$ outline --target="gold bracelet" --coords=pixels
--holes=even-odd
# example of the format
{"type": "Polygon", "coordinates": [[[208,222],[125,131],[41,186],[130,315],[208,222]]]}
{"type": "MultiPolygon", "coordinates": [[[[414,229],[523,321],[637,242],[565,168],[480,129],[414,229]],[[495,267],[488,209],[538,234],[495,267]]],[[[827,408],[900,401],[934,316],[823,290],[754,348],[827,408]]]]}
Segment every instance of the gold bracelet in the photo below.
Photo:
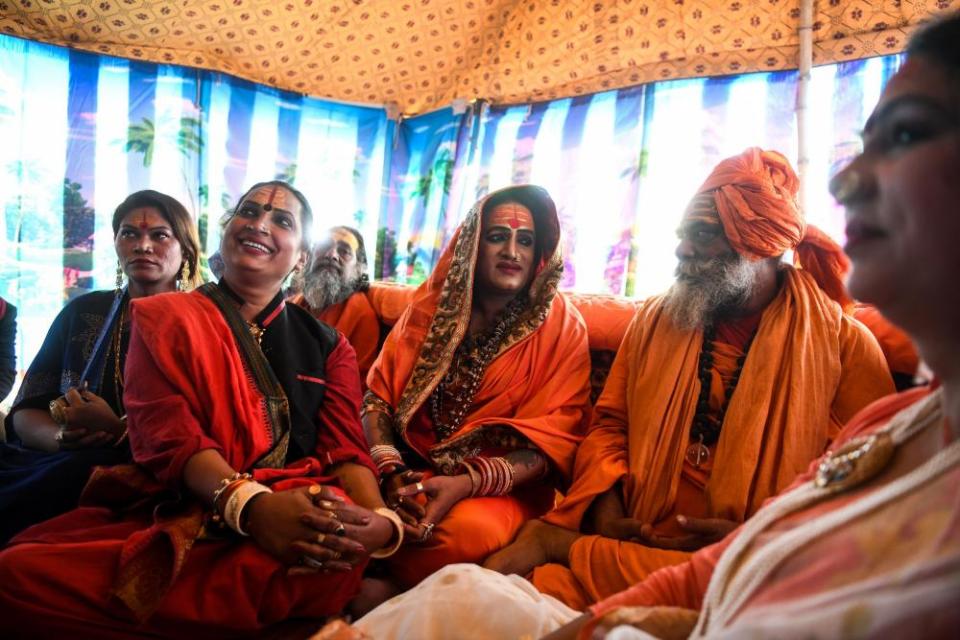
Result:
{"type": "Polygon", "coordinates": [[[374,508],[374,512],[388,519],[392,524],[396,530],[397,534],[396,542],[388,547],[385,547],[371,553],[369,557],[378,559],[390,557],[398,551],[404,540],[404,528],[403,523],[399,516],[396,512],[385,507],[374,508]]]}

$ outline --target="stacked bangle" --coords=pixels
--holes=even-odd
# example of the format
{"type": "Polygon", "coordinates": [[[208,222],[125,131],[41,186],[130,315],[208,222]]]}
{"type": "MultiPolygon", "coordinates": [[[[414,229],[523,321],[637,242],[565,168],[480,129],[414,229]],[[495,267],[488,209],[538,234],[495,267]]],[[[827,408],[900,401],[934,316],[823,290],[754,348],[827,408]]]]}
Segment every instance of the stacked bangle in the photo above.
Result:
{"type": "Polygon", "coordinates": [[[243,536],[250,536],[247,532],[243,530],[241,523],[241,519],[244,508],[248,505],[255,496],[265,493],[272,493],[272,490],[268,487],[252,480],[248,480],[243,482],[229,495],[224,506],[223,518],[226,524],[237,533],[243,536]]]}
{"type": "Polygon", "coordinates": [[[241,517],[244,509],[255,496],[273,491],[268,487],[254,481],[249,473],[242,473],[238,472],[229,477],[221,480],[220,486],[213,494],[214,519],[223,522],[237,533],[245,536],[250,535],[243,530],[241,517]]]}
{"type": "Polygon", "coordinates": [[[397,467],[405,467],[402,457],[398,449],[392,445],[375,445],[370,448],[370,453],[374,463],[381,474],[395,472],[397,467]]]}
{"type": "Polygon", "coordinates": [[[399,549],[403,542],[404,536],[404,528],[403,523],[398,514],[394,511],[385,507],[375,508],[374,512],[390,520],[396,531],[396,539],[394,543],[388,547],[382,548],[370,554],[372,558],[377,558],[377,559],[389,557],[396,553],[399,549]]]}
{"type": "Polygon", "coordinates": [[[476,497],[483,496],[497,496],[509,494],[513,488],[515,469],[504,457],[487,458],[478,456],[466,459],[462,463],[463,470],[469,475],[472,485],[471,495],[476,497]]]}

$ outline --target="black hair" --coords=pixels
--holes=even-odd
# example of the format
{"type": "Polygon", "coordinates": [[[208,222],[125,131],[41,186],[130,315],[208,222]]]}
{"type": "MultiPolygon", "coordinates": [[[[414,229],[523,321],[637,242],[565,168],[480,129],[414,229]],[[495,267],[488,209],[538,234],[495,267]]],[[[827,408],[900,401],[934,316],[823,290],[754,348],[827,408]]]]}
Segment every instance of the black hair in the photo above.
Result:
{"type": "Polygon", "coordinates": [[[271,180],[257,183],[245,191],[231,210],[227,212],[221,220],[221,228],[225,227],[236,213],[240,206],[250,194],[264,187],[281,187],[290,192],[300,203],[302,208],[300,224],[302,236],[301,249],[308,252],[312,245],[311,241],[313,221],[312,209],[306,197],[298,190],[287,182],[280,180],[271,180]]]}

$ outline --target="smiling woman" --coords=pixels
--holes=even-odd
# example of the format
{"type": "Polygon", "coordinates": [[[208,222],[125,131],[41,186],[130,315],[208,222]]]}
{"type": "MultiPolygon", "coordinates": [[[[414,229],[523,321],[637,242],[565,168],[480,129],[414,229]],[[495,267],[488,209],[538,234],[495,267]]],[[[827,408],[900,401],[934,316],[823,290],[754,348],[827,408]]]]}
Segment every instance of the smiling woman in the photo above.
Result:
{"type": "MultiPolygon", "coordinates": [[[[131,633],[197,635],[204,628],[235,636],[254,635],[289,617],[317,619],[338,613],[360,591],[362,571],[370,555],[387,556],[402,543],[402,526],[395,513],[384,509],[359,422],[360,388],[354,351],[340,334],[282,298],[282,282],[305,261],[311,217],[308,202],[288,184],[273,181],[250,188],[224,223],[221,251],[225,271],[220,281],[174,299],[164,296],[134,302],[128,371],[136,371],[125,392],[134,465],[117,466],[94,476],[87,488],[88,503],[121,509],[119,518],[106,509],[80,509],[23,533],[0,558],[0,564],[25,579],[7,583],[2,609],[18,608],[24,616],[4,618],[13,633],[37,632],[38,617],[45,632],[69,629],[77,619],[96,626],[100,637],[128,637],[131,633]],[[173,509],[153,509],[169,499],[171,488],[182,496],[173,509]],[[35,580],[39,575],[55,575],[54,583],[35,580]],[[171,544],[178,563],[170,564],[171,544]]],[[[133,215],[129,236],[154,229],[150,216],[133,215]]]]}

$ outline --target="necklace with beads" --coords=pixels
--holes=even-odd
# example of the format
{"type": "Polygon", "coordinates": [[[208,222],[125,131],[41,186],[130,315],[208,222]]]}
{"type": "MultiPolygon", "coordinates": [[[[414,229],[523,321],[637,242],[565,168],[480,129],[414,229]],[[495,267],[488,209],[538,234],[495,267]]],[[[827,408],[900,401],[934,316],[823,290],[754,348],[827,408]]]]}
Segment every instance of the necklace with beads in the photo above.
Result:
{"type": "Polygon", "coordinates": [[[430,396],[430,411],[437,440],[442,442],[458,431],[466,415],[470,409],[487,367],[496,355],[503,340],[517,321],[527,302],[527,296],[521,295],[511,300],[499,316],[492,329],[477,335],[466,337],[456,349],[450,366],[430,396]]]}
{"type": "Polygon", "coordinates": [[[700,390],[690,432],[691,443],[685,453],[685,459],[697,469],[710,458],[710,447],[718,441],[721,431],[725,414],[737,385],[755,333],[746,342],[742,355],[737,358],[736,368],[728,384],[724,384],[724,396],[716,415],[711,415],[709,401],[713,371],[716,329],[714,325],[710,325],[703,331],[703,343],[698,363],[698,376],[700,383],[700,390]]]}

